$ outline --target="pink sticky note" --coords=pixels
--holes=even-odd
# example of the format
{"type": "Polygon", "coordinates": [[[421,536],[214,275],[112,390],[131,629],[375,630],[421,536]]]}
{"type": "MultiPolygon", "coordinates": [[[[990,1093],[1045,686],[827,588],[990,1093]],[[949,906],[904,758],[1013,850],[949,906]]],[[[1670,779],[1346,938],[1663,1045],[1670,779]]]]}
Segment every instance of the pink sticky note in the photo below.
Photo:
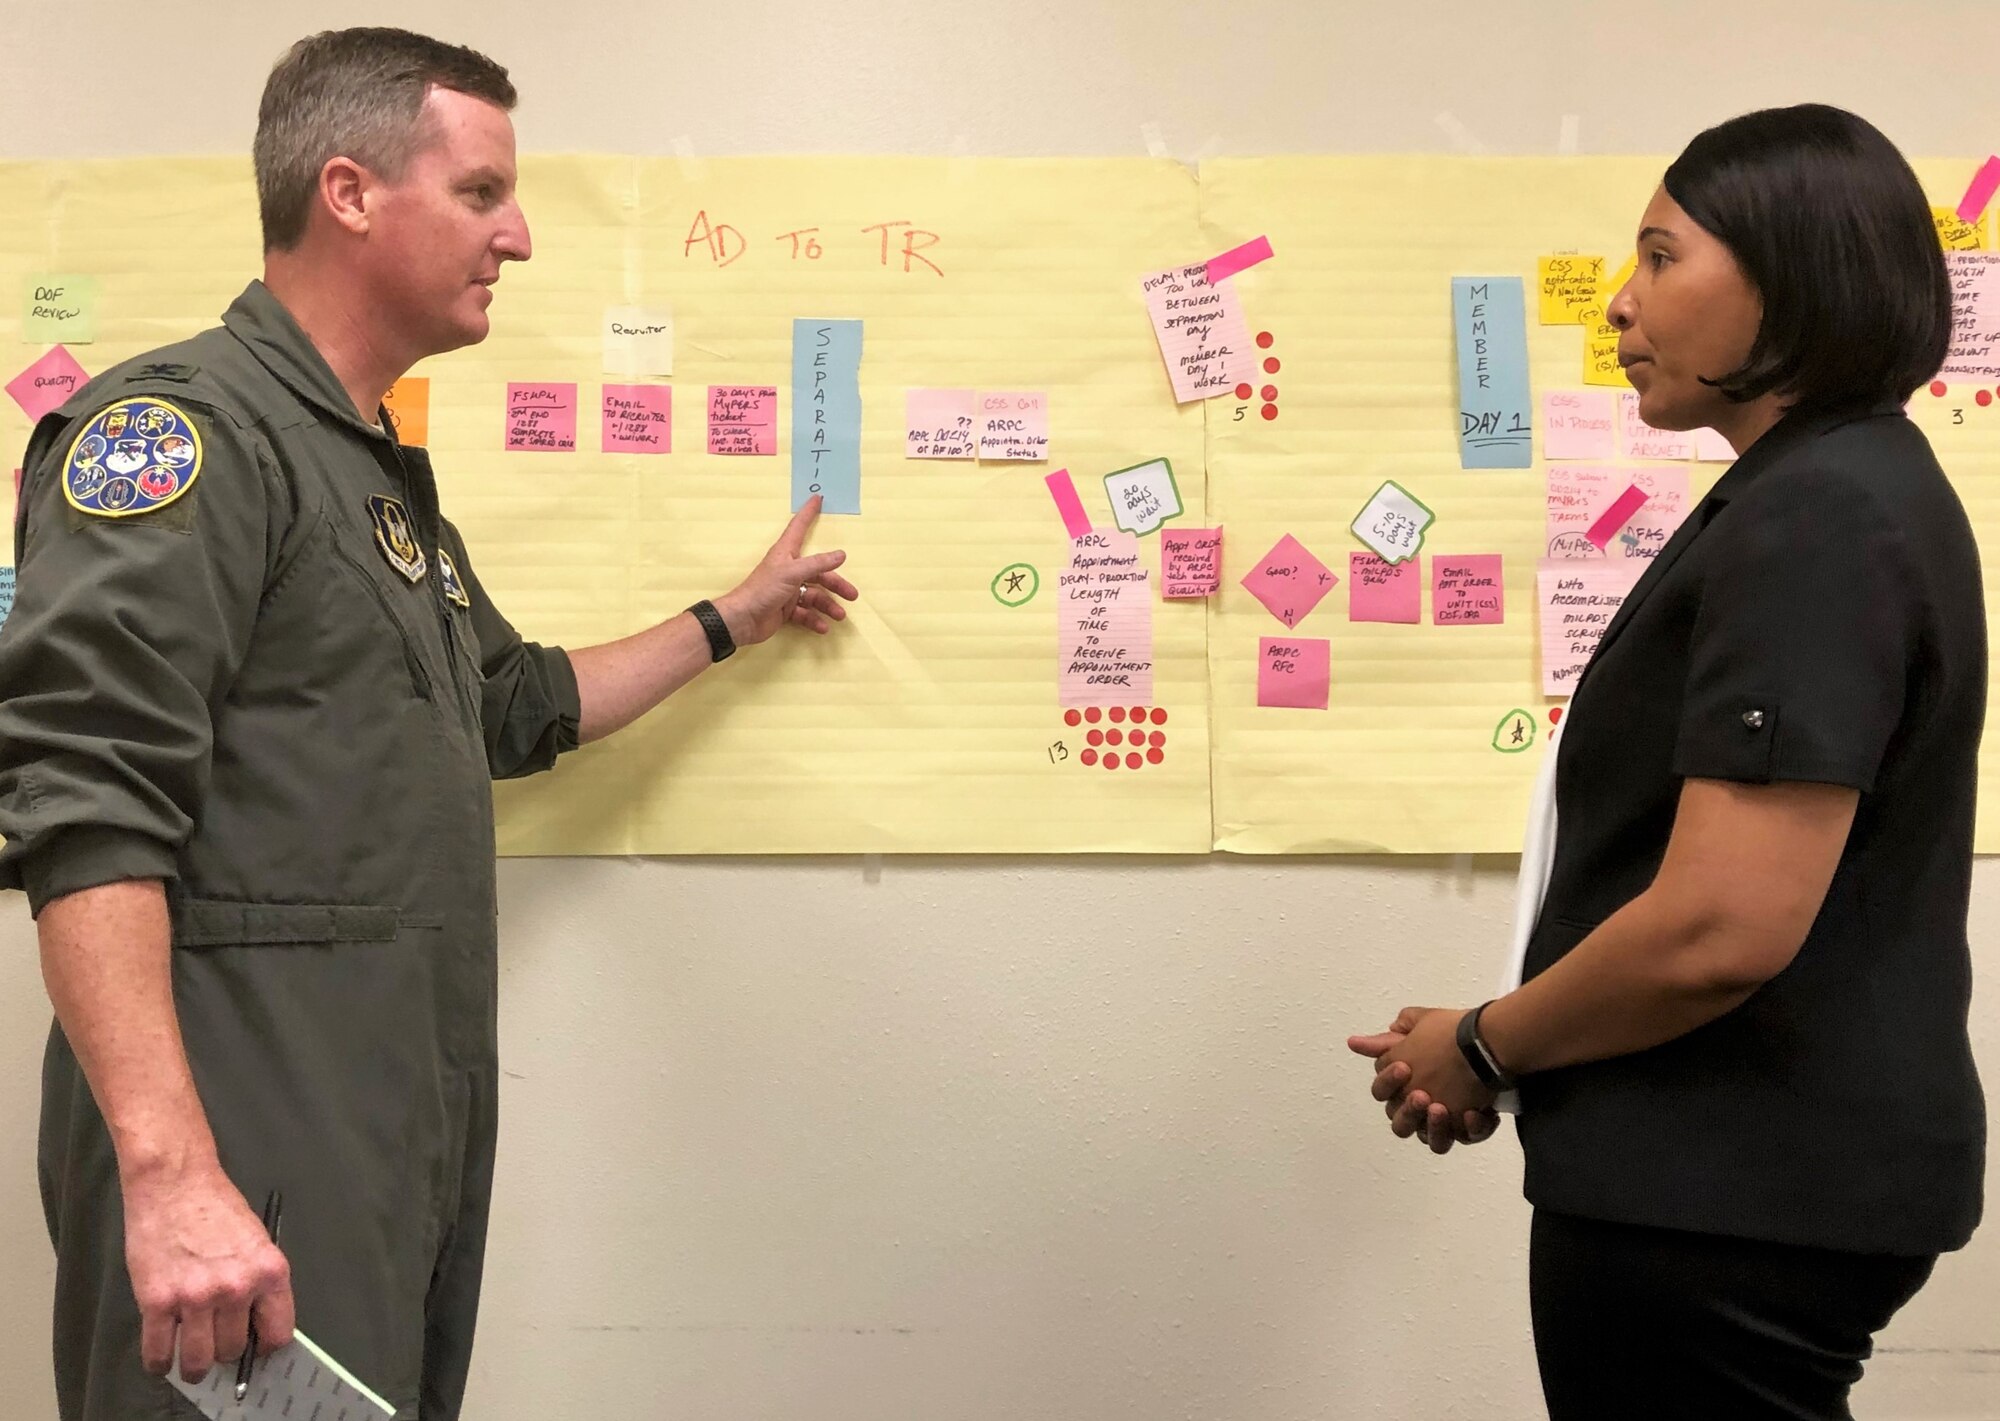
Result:
{"type": "Polygon", "coordinates": [[[1420,558],[1412,558],[1392,564],[1370,552],[1350,552],[1349,622],[1370,622],[1415,624],[1421,621],[1421,595],[1420,558]]]}
{"type": "Polygon", "coordinates": [[[671,452],[671,387],[663,384],[608,385],[602,387],[602,452],[609,453],[663,454],[671,452]]]}
{"type": "Polygon", "coordinates": [[[1543,457],[1550,460],[1609,459],[1616,456],[1616,392],[1609,389],[1548,391],[1543,398],[1543,457]]]}
{"type": "Polygon", "coordinates": [[[1255,354],[1239,299],[1232,285],[1215,286],[1208,280],[1205,262],[1155,273],[1142,278],[1142,290],[1177,403],[1205,399],[1233,391],[1238,384],[1254,378],[1255,354]]]}
{"type": "Polygon", "coordinates": [[[1647,459],[1685,461],[1693,456],[1694,442],[1690,433],[1682,431],[1663,431],[1647,424],[1641,417],[1639,411],[1640,397],[1636,390],[1619,391],[1621,428],[1621,457],[1626,460],[1647,459]]]}
{"type": "Polygon", "coordinates": [[[1191,528],[1161,529],[1162,588],[1164,597],[1169,599],[1206,597],[1219,589],[1221,569],[1222,528],[1209,529],[1191,528]]]}
{"type": "Polygon", "coordinates": [[[1076,491],[1068,469],[1060,469],[1046,476],[1045,481],[1063,521],[1069,537],[1073,540],[1092,532],[1092,525],[1076,491]]]}
{"type": "Polygon", "coordinates": [[[1555,559],[1649,558],[1657,554],[1685,518],[1690,506],[1689,470],[1684,466],[1655,464],[1624,467],[1591,465],[1551,466],[1548,471],[1547,518],[1548,557],[1555,559]],[[1603,545],[1591,541],[1590,533],[1628,488],[1636,486],[1646,501],[1603,545]]]}
{"type": "Polygon", "coordinates": [[[87,383],[89,376],[63,345],[55,345],[5,386],[6,390],[27,414],[31,421],[38,421],[46,414],[64,403],[87,383]]]}
{"type": "Polygon", "coordinates": [[[1289,627],[1295,627],[1338,583],[1339,579],[1288,533],[1241,579],[1241,584],[1276,617],[1289,627]]]}
{"type": "Polygon", "coordinates": [[[1616,613],[1646,567],[1637,559],[1591,562],[1544,562],[1537,572],[1543,689],[1545,696],[1569,695],[1616,613]]]}
{"type": "Polygon", "coordinates": [[[771,455],[776,453],[777,393],[776,387],[756,387],[713,385],[708,388],[708,452],[715,455],[771,455]]]}
{"type": "Polygon", "coordinates": [[[1210,259],[1206,265],[1206,278],[1211,285],[1218,284],[1245,269],[1271,258],[1273,254],[1268,238],[1261,236],[1210,259]]]}
{"type": "Polygon", "coordinates": [[[1975,174],[1956,210],[1960,220],[1969,223],[1977,223],[1996,191],[2000,191],[2000,154],[1988,158],[1975,174]]]}
{"type": "Polygon", "coordinates": [[[1726,438],[1714,429],[1706,427],[1693,431],[1696,460],[1703,462],[1733,462],[1737,456],[1735,451],[1726,438]]]}
{"type": "Polygon", "coordinates": [[[983,460],[1036,462],[1048,459],[1049,435],[1049,403],[1046,392],[983,392],[978,397],[978,457],[983,460]]]}
{"type": "Polygon", "coordinates": [[[1978,385],[2000,382],[2000,251],[1952,251],[1944,254],[1952,294],[1953,326],[1946,360],[1937,378],[1947,382],[1963,382],[1978,385]]]}
{"type": "Polygon", "coordinates": [[[914,388],[906,391],[906,458],[972,460],[977,454],[977,433],[975,425],[975,391],[968,389],[914,388]]]}
{"type": "Polygon", "coordinates": [[[507,388],[505,448],[515,451],[570,451],[576,449],[577,384],[510,383],[507,388]]]}
{"type": "Polygon", "coordinates": [[[1060,704],[1067,707],[1151,705],[1153,699],[1152,604],[1149,577],[1134,534],[1116,531],[1094,531],[1074,540],[1068,566],[1061,577],[1058,607],[1058,688],[1060,704]]]}
{"type": "Polygon", "coordinates": [[[1646,493],[1635,485],[1629,485],[1588,528],[1585,535],[1589,542],[1602,550],[1627,525],[1647,501],[1646,493]]]}
{"type": "Polygon", "coordinates": [[[1330,645],[1328,639],[1263,637],[1259,640],[1257,705],[1265,707],[1286,707],[1324,710],[1328,707],[1330,679],[1330,645]]]}
{"type": "Polygon", "coordinates": [[[1503,623],[1504,617],[1503,558],[1498,554],[1434,556],[1432,560],[1433,625],[1482,625],[1503,623]]]}

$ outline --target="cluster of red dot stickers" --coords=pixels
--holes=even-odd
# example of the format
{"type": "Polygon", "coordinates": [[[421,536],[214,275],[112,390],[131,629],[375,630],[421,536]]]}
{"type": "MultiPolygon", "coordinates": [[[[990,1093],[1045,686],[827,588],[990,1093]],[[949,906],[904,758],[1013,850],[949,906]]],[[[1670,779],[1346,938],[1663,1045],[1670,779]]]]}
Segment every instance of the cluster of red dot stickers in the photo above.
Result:
{"type": "MultiPolygon", "coordinates": [[[[1236,387],[1235,392],[1237,399],[1248,402],[1255,396],[1263,400],[1261,415],[1266,420],[1276,420],[1279,412],[1277,404],[1278,390],[1277,385],[1268,383],[1255,390],[1249,382],[1243,382],[1236,387]]],[[[1267,355],[1261,363],[1266,376],[1278,374],[1282,362],[1274,355],[1267,355]]],[[[1256,343],[1260,349],[1268,350],[1274,345],[1274,336],[1267,330],[1256,335],[1256,343]]]]}
{"type": "Polygon", "coordinates": [[[1082,765],[1134,770],[1163,763],[1166,737],[1163,727],[1169,716],[1164,708],[1112,706],[1107,710],[1096,707],[1066,710],[1063,721],[1069,726],[1089,725],[1085,747],[1077,757],[1082,765]]]}
{"type": "MultiPolygon", "coordinates": [[[[1973,398],[1976,404],[1981,407],[1987,407],[1994,403],[1995,391],[1981,388],[1975,391],[1973,398]]],[[[1946,397],[1950,387],[1942,380],[1931,382],[1929,389],[1933,396],[1940,398],[1946,397]]]]}

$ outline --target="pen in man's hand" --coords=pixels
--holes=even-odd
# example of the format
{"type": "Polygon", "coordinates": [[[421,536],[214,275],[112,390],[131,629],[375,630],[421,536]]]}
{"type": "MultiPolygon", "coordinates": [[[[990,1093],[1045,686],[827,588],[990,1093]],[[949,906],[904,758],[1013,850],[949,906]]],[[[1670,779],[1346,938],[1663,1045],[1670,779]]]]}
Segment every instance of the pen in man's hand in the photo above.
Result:
{"type": "MultiPolygon", "coordinates": [[[[247,1393],[257,1347],[257,1335],[253,1300],[248,1324],[246,1346],[239,1360],[234,1396],[237,1403],[243,1401],[247,1393]]],[[[282,1218],[282,1192],[273,1188],[267,1196],[262,1222],[274,1246],[279,1242],[282,1218]]]]}

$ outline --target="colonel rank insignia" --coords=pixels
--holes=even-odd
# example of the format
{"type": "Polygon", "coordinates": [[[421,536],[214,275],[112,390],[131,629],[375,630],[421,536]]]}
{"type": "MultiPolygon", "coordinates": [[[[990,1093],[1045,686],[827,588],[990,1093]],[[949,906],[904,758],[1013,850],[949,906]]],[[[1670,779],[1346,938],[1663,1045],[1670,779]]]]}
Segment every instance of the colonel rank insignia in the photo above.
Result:
{"type": "Polygon", "coordinates": [[[193,486],[203,465],[201,438],[191,418],[176,405],[152,397],[135,397],[110,405],[84,424],[70,446],[63,473],[63,491],[68,504],[82,513],[105,518],[125,518],[147,513],[175,502],[193,486]]]}
{"type": "Polygon", "coordinates": [[[470,602],[454,563],[446,550],[441,546],[437,551],[438,565],[444,594],[448,601],[460,607],[469,609],[470,602]]]}
{"type": "Polygon", "coordinates": [[[378,545],[390,565],[413,584],[425,577],[427,569],[425,557],[412,532],[408,512],[400,500],[385,495],[372,495],[366,500],[378,545]]]}

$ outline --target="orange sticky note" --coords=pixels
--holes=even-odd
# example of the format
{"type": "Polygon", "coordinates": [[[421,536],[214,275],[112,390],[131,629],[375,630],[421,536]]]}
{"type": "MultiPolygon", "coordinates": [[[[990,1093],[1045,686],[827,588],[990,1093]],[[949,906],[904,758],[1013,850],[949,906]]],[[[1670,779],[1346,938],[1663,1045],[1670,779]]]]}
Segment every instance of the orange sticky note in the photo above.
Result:
{"type": "Polygon", "coordinates": [[[384,396],[383,403],[398,441],[404,445],[425,446],[428,440],[429,392],[430,381],[428,377],[406,376],[393,384],[384,396]]]}

